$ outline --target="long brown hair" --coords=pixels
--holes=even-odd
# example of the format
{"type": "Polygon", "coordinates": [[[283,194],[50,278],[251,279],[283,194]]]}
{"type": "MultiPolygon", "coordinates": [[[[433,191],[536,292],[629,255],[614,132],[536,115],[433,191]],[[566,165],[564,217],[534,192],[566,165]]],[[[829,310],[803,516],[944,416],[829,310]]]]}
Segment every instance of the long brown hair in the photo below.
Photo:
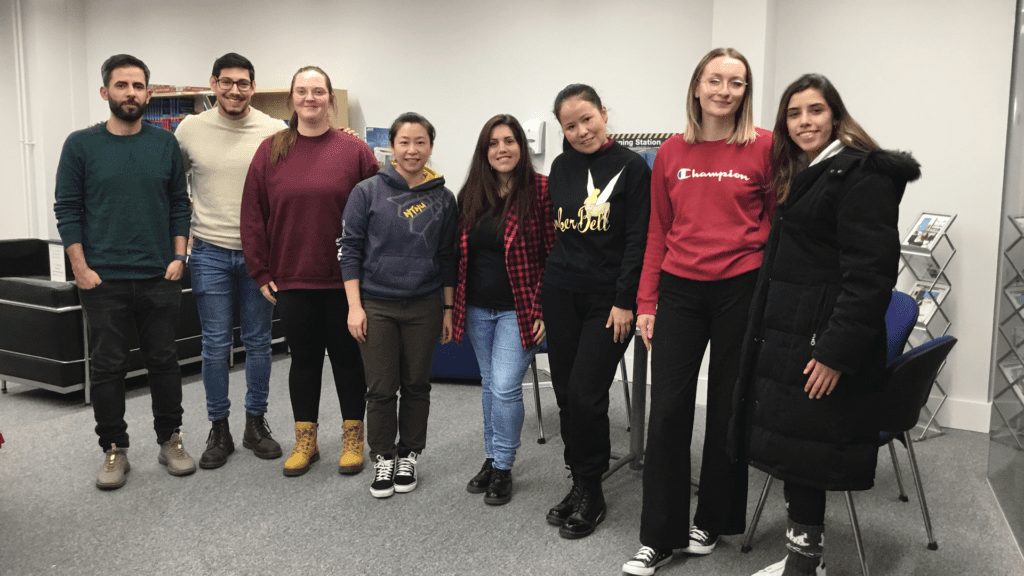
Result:
{"type": "Polygon", "coordinates": [[[293,75],[287,103],[288,108],[293,109],[288,128],[273,135],[271,142],[271,164],[275,164],[286,157],[297,140],[298,130],[298,120],[297,113],[294,109],[293,100],[294,85],[297,76],[306,72],[313,71],[324,77],[329,96],[329,104],[337,115],[337,105],[330,78],[319,66],[304,66],[293,75]]]}
{"type": "Polygon", "coordinates": [[[796,143],[790,138],[787,121],[787,112],[792,96],[805,90],[813,88],[820,92],[830,109],[832,116],[832,137],[829,142],[838,139],[846,146],[867,152],[881,148],[848,112],[836,88],[825,76],[811,73],[803,75],[787,87],[782,96],[775,123],[771,153],[771,160],[774,170],[774,177],[772,185],[777,191],[779,203],[784,203],[788,195],[793,177],[808,164],[806,157],[796,143]]]}
{"type": "Polygon", "coordinates": [[[692,144],[703,141],[702,127],[703,113],[696,91],[701,82],[706,67],[713,59],[724,56],[738,60],[744,65],[746,72],[745,76],[746,86],[740,103],[734,116],[734,130],[727,139],[725,144],[748,144],[756,139],[756,133],[753,120],[753,109],[752,96],[754,87],[752,74],[749,63],[743,55],[732,47],[715,48],[705,55],[698,64],[692,75],[687,94],[687,126],[683,137],[686,142],[692,144]]]}
{"type": "Polygon", "coordinates": [[[522,227],[525,218],[532,215],[534,209],[531,190],[535,177],[535,171],[532,164],[524,130],[516,118],[507,114],[500,114],[488,119],[480,133],[471,163],[469,175],[458,196],[458,203],[460,210],[460,228],[471,229],[481,219],[491,215],[499,216],[499,223],[505,222],[510,211],[514,210],[519,226],[522,227]],[[500,176],[491,166],[488,159],[491,135],[495,127],[503,125],[509,127],[520,149],[519,161],[511,172],[511,191],[504,199],[500,195],[500,176]]]}

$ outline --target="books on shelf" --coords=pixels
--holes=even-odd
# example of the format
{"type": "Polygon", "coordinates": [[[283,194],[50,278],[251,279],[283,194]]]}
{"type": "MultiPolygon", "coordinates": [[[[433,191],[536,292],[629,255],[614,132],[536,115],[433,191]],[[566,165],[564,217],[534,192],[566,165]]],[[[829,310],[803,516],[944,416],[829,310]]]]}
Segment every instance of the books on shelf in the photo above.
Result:
{"type": "Polygon", "coordinates": [[[928,252],[934,249],[939,240],[948,228],[955,216],[924,213],[919,218],[917,222],[902,243],[903,246],[928,252]]]}
{"type": "Polygon", "coordinates": [[[949,286],[938,284],[933,285],[929,283],[917,281],[914,285],[910,293],[917,303],[919,308],[918,323],[924,325],[928,324],[934,315],[938,307],[944,300],[949,291],[949,286]]]}

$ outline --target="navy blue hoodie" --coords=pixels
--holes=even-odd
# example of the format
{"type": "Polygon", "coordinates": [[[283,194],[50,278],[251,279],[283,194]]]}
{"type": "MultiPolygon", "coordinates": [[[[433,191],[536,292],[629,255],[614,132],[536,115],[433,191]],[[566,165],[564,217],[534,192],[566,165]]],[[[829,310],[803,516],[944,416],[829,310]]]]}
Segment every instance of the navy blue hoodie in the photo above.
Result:
{"type": "Polygon", "coordinates": [[[367,298],[395,300],[424,298],[441,294],[441,287],[455,287],[457,264],[454,247],[457,229],[458,209],[454,194],[444,186],[444,178],[426,167],[427,180],[411,189],[393,166],[387,166],[372,177],[359,183],[352,191],[342,217],[342,236],[338,241],[338,258],[344,281],[359,279],[362,297],[367,298]]]}

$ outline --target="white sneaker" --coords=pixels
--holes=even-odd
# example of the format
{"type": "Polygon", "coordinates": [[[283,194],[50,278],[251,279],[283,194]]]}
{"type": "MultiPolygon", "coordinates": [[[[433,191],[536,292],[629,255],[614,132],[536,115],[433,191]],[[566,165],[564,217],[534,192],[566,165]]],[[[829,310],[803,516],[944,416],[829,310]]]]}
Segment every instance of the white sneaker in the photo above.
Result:
{"type": "Polygon", "coordinates": [[[689,554],[705,555],[710,554],[716,547],[719,538],[718,534],[713,536],[708,531],[700,529],[695,525],[691,527],[689,534],[689,546],[682,551],[689,554]]]}
{"type": "Polygon", "coordinates": [[[407,457],[401,457],[397,458],[396,468],[394,476],[394,492],[405,493],[413,491],[417,487],[416,468],[418,454],[411,451],[407,457]]]}
{"type": "MultiPolygon", "coordinates": [[[[783,574],[788,556],[779,562],[771,565],[754,574],[753,576],[780,576],[783,574]]],[[[823,557],[815,570],[815,576],[826,576],[826,571],[823,557]]]]}

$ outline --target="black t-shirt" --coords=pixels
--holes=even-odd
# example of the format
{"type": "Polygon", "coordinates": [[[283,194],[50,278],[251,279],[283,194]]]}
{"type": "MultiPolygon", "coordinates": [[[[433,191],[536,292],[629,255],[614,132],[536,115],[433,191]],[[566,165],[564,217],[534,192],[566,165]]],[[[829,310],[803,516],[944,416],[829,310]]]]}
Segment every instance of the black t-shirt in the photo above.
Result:
{"type": "Polygon", "coordinates": [[[511,310],[515,309],[512,289],[505,263],[504,229],[495,216],[487,216],[478,221],[468,234],[468,263],[466,289],[466,300],[467,304],[484,308],[503,310],[511,310]]]}

